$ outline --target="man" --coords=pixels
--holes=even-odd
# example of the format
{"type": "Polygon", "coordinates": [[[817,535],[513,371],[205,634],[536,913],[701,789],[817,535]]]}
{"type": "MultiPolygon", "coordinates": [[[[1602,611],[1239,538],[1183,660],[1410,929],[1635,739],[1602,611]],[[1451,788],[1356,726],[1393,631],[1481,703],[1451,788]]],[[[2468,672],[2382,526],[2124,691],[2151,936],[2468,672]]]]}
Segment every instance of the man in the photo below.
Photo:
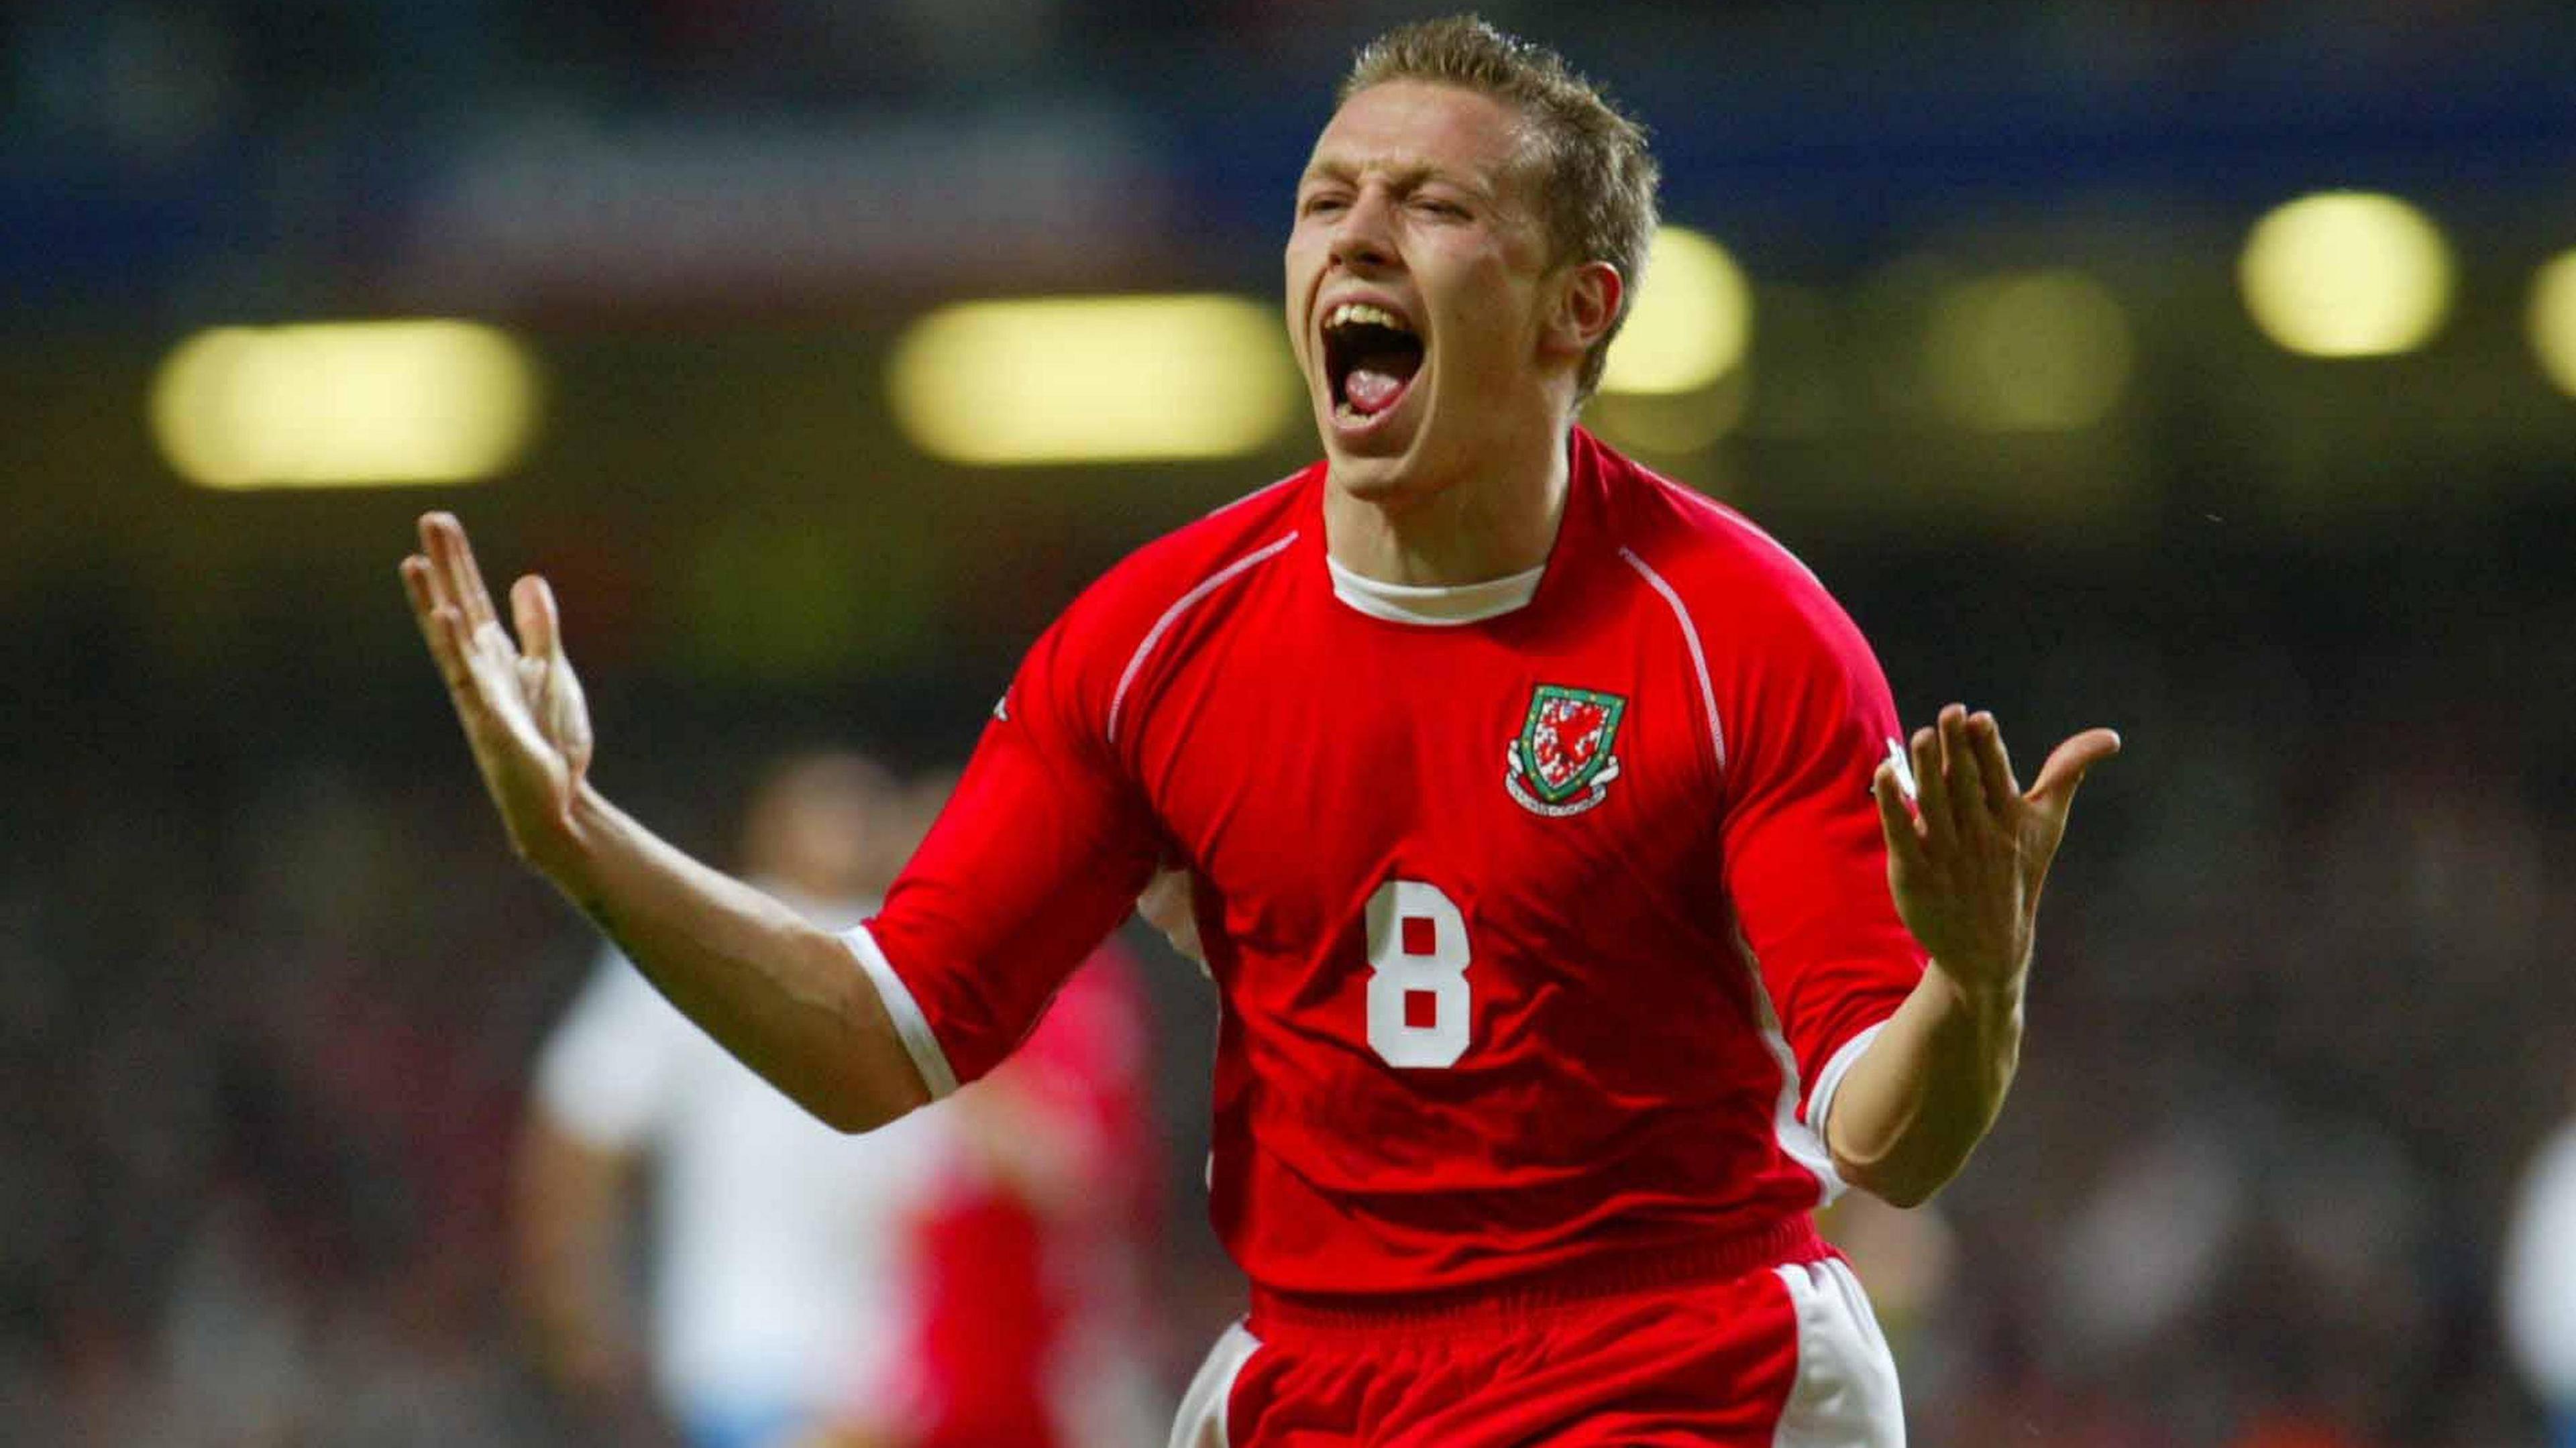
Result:
{"type": "Polygon", "coordinates": [[[1913,1204],[1954,1175],[1992,1120],[2017,1061],[2034,906],[2078,779],[2118,744],[2100,729],[2067,741],[2022,794],[1991,718],[1952,706],[1903,746],[1881,674],[1855,629],[1801,565],[1738,517],[1622,459],[1573,425],[1631,295],[1652,229],[1654,172],[1639,130],[1549,53],[1455,19],[1395,31],[1363,52],[1300,184],[1286,257],[1288,317],[1325,460],[1143,549],[1086,592],[1028,654],[948,809],[873,921],[835,938],[671,850],[588,787],[589,726],[542,580],[513,588],[521,645],[499,625],[455,521],[433,514],[402,573],[516,848],[643,961],[673,1000],[819,1115],[853,1129],[886,1122],[994,1066],[1074,961],[1120,920],[1166,860],[1187,872],[1189,919],[1225,1002],[1215,1097],[1212,1215],[1253,1286],[1251,1314],[1218,1346],[1184,1405],[1174,1444],[1891,1444],[1903,1441],[1892,1368],[1858,1287],[1813,1233],[1809,1211],[1844,1181],[1913,1204]]]}
{"type": "MultiPolygon", "coordinates": [[[[960,1106],[854,1142],[822,1126],[699,1032],[614,950],[607,951],[539,1056],[519,1162],[520,1282],[545,1369],[602,1431],[639,1442],[659,1438],[652,1401],[696,1448],[793,1448],[833,1435],[859,1448],[932,1443],[954,1406],[955,1344],[1016,1333],[1033,1349],[1007,1361],[978,1361],[982,1438],[988,1446],[1134,1444],[1136,1417],[1114,1393],[1133,1377],[1142,1352],[1114,1329],[1136,1311],[1121,1265],[1132,1258],[1133,1198],[1100,1199],[1137,1178],[1148,1124],[1125,1041],[1142,1031],[1128,964],[1107,948],[1074,976],[1023,1058],[960,1106]],[[941,1286],[970,1231],[953,1221],[973,1203],[986,1221],[1014,1210],[1016,1254],[980,1253],[978,1292],[967,1301],[941,1286]],[[629,1300],[627,1231],[647,1169],[653,1203],[648,1312],[629,1300]],[[1014,1302],[1041,1301],[1056,1317],[1106,1320],[1086,1361],[1052,1335],[1027,1334],[1014,1302]],[[1058,1269],[1067,1256],[1098,1266],[1078,1276],[1058,1269]]],[[[765,773],[744,816],[741,859],[747,874],[812,920],[840,929],[869,915],[931,816],[864,756],[830,751],[789,757],[765,773]]]]}
{"type": "MultiPolygon", "coordinates": [[[[881,1386],[860,1395],[881,1412],[911,1308],[902,1239],[952,1155],[951,1121],[931,1116],[857,1144],[826,1129],[706,1039],[613,949],[607,951],[538,1058],[518,1170],[520,1282],[549,1375],[602,1423],[631,1422],[643,1412],[646,1365],[662,1406],[688,1442],[707,1448],[748,1448],[799,1441],[843,1414],[856,1380],[881,1386]],[[627,1232],[647,1167],[653,1201],[648,1312],[629,1301],[627,1232]]],[[[749,876],[818,923],[849,925],[870,914],[920,830],[907,827],[892,780],[862,756],[826,752],[783,760],[756,787],[743,823],[741,861],[749,876]]]]}

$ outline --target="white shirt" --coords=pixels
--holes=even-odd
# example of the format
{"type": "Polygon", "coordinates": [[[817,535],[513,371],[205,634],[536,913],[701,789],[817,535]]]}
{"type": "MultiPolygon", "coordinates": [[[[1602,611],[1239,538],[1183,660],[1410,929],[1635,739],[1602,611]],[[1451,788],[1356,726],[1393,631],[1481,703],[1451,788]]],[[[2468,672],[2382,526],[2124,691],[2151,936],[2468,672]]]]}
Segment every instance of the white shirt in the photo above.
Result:
{"type": "MultiPolygon", "coordinates": [[[[938,1113],[918,1113],[858,1139],[827,1128],[734,1058],[670,1004],[618,953],[610,949],[544,1050],[537,1065],[536,1100],[562,1131],[601,1150],[649,1152],[656,1174],[652,1354],[664,1392],[679,1406],[768,1404],[819,1411],[867,1401],[902,1344],[910,1295],[900,1225],[922,1200],[952,1147],[938,1113]]],[[[865,911],[808,910],[818,923],[847,923],[865,911]]]]}
{"type": "Polygon", "coordinates": [[[2534,1391],[2560,1412],[2576,1408],[2576,1123],[2561,1128],[2538,1152],[2524,1178],[2504,1255],[2502,1289],[2507,1344],[2534,1391]]]}

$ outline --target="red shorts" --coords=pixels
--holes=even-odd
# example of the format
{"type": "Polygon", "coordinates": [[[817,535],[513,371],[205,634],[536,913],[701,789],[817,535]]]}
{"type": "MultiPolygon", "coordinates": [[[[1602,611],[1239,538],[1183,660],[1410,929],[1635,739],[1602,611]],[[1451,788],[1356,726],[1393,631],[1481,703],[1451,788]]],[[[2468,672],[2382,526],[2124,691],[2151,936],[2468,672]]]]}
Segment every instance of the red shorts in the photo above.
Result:
{"type": "Polygon", "coordinates": [[[1222,1338],[1183,1401],[1171,1448],[1760,1448],[1898,1448],[1905,1441],[1893,1364],[1861,1289],[1846,1264],[1810,1236],[1782,1262],[1697,1278],[1684,1269],[1662,1284],[1498,1295],[1439,1308],[1368,1314],[1302,1311],[1268,1300],[1222,1338]]]}

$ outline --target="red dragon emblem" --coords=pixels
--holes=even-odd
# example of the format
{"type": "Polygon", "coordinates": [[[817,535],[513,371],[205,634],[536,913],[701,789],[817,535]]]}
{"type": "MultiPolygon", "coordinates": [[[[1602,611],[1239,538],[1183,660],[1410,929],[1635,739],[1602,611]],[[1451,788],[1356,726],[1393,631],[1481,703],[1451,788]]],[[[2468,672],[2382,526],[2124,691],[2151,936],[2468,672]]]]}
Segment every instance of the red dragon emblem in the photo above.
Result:
{"type": "Polygon", "coordinates": [[[1511,743],[1506,784],[1516,800],[1540,815],[1558,816],[1581,812],[1599,803],[1619,769],[1612,749],[1626,701],[1618,695],[1541,684],[1535,691],[1521,731],[1511,743]]]}

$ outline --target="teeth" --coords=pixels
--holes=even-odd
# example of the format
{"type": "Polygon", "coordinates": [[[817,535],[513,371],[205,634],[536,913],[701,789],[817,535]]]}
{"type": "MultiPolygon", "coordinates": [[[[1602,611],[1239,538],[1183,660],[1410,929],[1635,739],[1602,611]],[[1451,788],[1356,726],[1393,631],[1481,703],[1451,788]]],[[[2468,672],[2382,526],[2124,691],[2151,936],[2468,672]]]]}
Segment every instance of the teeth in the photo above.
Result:
{"type": "Polygon", "coordinates": [[[1411,329],[1400,318],[1382,308],[1365,302],[1348,302],[1335,307],[1327,316],[1326,326],[1336,328],[1348,325],[1369,324],[1409,333],[1411,329]]]}

